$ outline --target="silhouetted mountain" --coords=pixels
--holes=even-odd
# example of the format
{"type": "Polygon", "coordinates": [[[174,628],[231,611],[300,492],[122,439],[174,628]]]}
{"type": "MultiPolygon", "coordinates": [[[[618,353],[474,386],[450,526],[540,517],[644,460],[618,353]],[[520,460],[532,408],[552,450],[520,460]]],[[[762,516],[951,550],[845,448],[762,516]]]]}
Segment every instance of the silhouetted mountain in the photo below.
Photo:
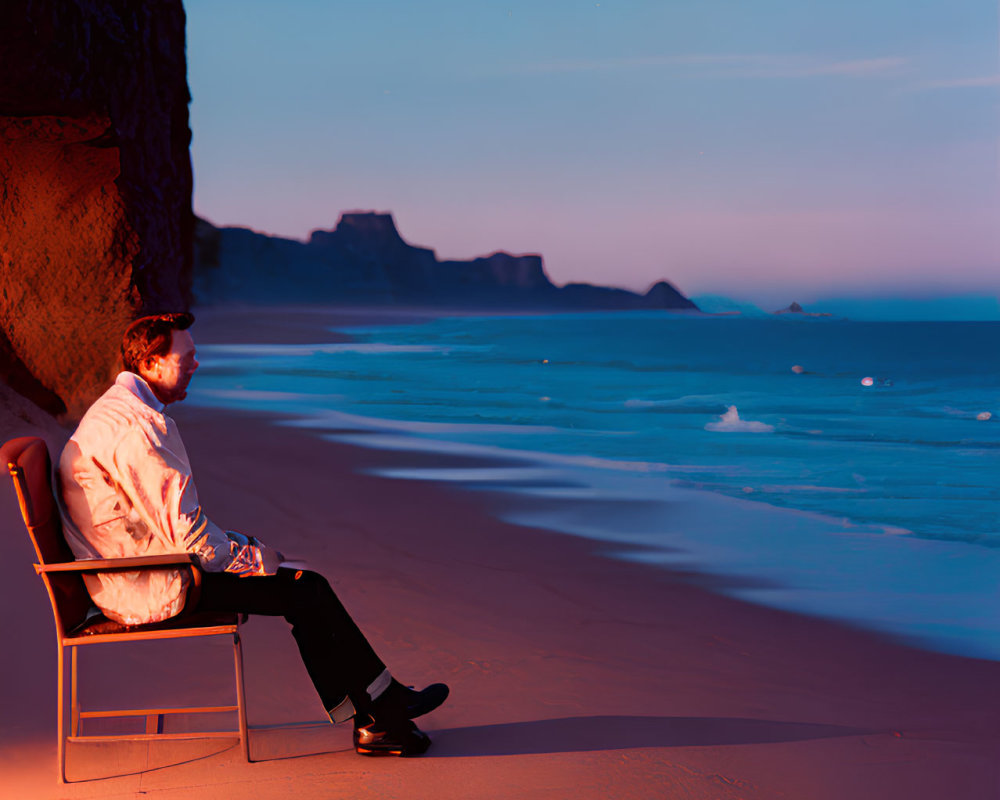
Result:
{"type": "Polygon", "coordinates": [[[400,236],[390,213],[352,212],[343,214],[334,231],[314,230],[307,242],[262,234],[240,227],[218,228],[200,219],[196,228],[194,291],[198,302],[205,304],[228,302],[297,302],[383,305],[390,304],[487,309],[692,309],[698,308],[666,281],[657,282],[644,296],[622,289],[579,284],[556,287],[546,275],[540,255],[513,255],[503,252],[469,260],[438,260],[433,250],[408,244],[400,236]]]}

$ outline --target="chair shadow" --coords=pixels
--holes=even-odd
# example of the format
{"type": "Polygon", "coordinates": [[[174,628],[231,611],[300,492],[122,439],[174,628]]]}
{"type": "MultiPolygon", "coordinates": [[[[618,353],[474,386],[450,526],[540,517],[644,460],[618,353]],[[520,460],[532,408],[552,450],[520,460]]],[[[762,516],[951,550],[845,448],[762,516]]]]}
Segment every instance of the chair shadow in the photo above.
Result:
{"type": "Polygon", "coordinates": [[[273,724],[255,725],[250,728],[250,740],[251,760],[256,763],[298,759],[314,756],[353,751],[350,734],[350,726],[334,726],[327,720],[311,721],[288,722],[273,724]]]}
{"type": "MultiPolygon", "coordinates": [[[[189,737],[159,740],[78,741],[69,743],[67,766],[68,783],[75,784],[151,773],[192,764],[222,756],[242,762],[238,733],[231,737],[203,737],[192,731],[189,737]]],[[[251,763],[291,760],[352,750],[349,733],[325,720],[317,721],[307,721],[251,726],[249,731],[251,763]]]]}
{"type": "Polygon", "coordinates": [[[67,784],[84,784],[116,778],[148,774],[212,759],[229,751],[237,751],[239,747],[238,734],[232,742],[223,738],[204,739],[194,736],[190,739],[155,742],[148,740],[138,742],[125,740],[113,743],[101,742],[73,742],[68,744],[67,759],[67,784]]]}
{"type": "Polygon", "coordinates": [[[517,755],[616,750],[658,747],[718,746],[790,742],[878,733],[874,730],[835,725],[737,718],[626,716],[583,716],[447,729],[432,732],[434,745],[426,757],[457,757],[517,755]]]}

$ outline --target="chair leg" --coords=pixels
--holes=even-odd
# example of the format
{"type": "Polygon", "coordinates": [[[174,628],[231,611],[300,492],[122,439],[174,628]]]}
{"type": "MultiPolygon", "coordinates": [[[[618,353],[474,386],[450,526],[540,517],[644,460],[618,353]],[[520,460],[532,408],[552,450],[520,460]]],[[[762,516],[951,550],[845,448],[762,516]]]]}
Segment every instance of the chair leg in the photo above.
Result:
{"type": "Polygon", "coordinates": [[[251,763],[250,752],[243,670],[242,647],[238,630],[234,635],[234,653],[238,710],[240,739],[245,760],[251,763]]]}
{"type": "Polygon", "coordinates": [[[66,760],[64,728],[65,724],[64,715],[64,673],[65,669],[64,658],[64,648],[61,642],[57,642],[58,651],[57,666],[58,673],[57,680],[57,735],[58,739],[57,754],[60,783],[66,784],[66,772],[65,768],[66,760]]]}
{"type": "Polygon", "coordinates": [[[75,645],[71,647],[71,698],[70,735],[75,737],[80,735],[80,706],[78,698],[78,649],[75,645]]]}

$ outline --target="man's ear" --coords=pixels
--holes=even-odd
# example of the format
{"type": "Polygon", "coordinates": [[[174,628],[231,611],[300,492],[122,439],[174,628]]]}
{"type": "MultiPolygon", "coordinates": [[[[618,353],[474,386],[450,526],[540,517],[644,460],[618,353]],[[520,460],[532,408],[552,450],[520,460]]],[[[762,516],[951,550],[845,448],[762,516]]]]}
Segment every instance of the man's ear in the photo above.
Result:
{"type": "Polygon", "coordinates": [[[140,372],[142,376],[149,374],[153,375],[155,377],[158,370],[158,358],[150,357],[143,360],[139,365],[140,372]]]}

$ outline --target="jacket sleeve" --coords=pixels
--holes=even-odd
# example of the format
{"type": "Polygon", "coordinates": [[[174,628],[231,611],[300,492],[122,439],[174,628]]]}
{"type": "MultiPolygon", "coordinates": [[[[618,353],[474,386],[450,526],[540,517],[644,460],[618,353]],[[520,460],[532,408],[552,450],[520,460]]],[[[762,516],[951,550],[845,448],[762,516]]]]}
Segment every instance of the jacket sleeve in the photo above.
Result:
{"type": "Polygon", "coordinates": [[[172,448],[170,438],[161,436],[155,431],[136,429],[122,440],[115,455],[120,478],[125,484],[123,494],[130,498],[133,535],[158,537],[163,552],[188,552],[196,555],[207,572],[231,572],[246,576],[270,574],[265,569],[264,547],[240,535],[230,536],[204,514],[183,445],[179,440],[172,448]]]}

